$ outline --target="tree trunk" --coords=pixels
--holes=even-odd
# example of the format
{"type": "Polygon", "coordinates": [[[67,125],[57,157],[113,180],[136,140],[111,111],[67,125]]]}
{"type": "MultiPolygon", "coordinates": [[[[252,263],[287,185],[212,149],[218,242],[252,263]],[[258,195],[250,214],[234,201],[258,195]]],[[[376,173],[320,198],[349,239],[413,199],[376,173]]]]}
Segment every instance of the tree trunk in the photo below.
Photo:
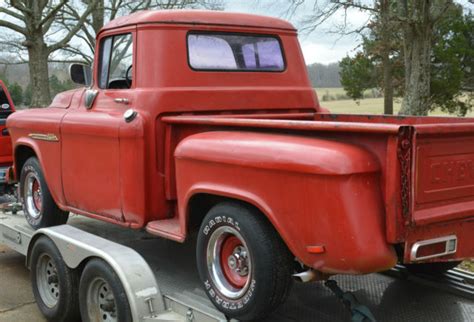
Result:
{"type": "Polygon", "coordinates": [[[46,45],[42,40],[42,38],[38,37],[31,42],[28,47],[29,63],[29,69],[32,94],[31,105],[33,107],[47,107],[51,102],[51,97],[49,85],[49,81],[48,60],[49,52],[46,45]]]}
{"type": "Polygon", "coordinates": [[[383,76],[384,100],[384,114],[389,115],[393,115],[393,94],[392,73],[392,69],[390,57],[391,43],[391,35],[390,12],[390,0],[382,0],[380,3],[380,12],[382,23],[381,28],[382,54],[383,76]]]}
{"type": "Polygon", "coordinates": [[[402,108],[399,114],[412,115],[419,115],[424,116],[428,115],[429,108],[430,88],[430,63],[431,41],[431,30],[426,30],[429,28],[419,28],[418,30],[414,28],[410,28],[405,34],[404,41],[405,77],[405,94],[402,103],[402,108]]]}
{"type": "Polygon", "coordinates": [[[392,73],[392,69],[391,62],[389,56],[389,52],[383,54],[383,59],[382,57],[383,64],[383,68],[384,102],[384,114],[389,115],[393,115],[393,92],[392,73]]]}

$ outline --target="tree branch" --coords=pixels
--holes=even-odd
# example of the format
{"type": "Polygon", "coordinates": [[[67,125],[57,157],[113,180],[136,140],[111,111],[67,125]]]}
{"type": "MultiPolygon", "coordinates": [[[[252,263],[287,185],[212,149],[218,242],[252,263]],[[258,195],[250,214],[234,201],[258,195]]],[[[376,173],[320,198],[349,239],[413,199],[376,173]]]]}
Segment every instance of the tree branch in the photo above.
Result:
{"type": "Polygon", "coordinates": [[[4,20],[0,20],[0,27],[4,27],[19,33],[26,36],[27,31],[26,30],[26,29],[8,21],[4,20]]]}
{"type": "Polygon", "coordinates": [[[4,13],[21,21],[24,21],[24,16],[14,11],[10,10],[6,8],[0,7],[0,12],[3,13],[4,13]]]}
{"type": "Polygon", "coordinates": [[[59,11],[68,1],[69,0],[62,0],[60,3],[50,10],[46,16],[40,21],[37,27],[39,28],[47,23],[51,20],[54,20],[54,18],[59,11]]]}
{"type": "Polygon", "coordinates": [[[94,10],[96,5],[98,2],[98,0],[92,0],[85,11],[74,27],[70,29],[66,36],[61,40],[54,44],[55,45],[48,46],[48,50],[50,53],[55,51],[67,45],[67,44],[78,31],[82,28],[84,23],[87,19],[90,13],[94,10]]]}

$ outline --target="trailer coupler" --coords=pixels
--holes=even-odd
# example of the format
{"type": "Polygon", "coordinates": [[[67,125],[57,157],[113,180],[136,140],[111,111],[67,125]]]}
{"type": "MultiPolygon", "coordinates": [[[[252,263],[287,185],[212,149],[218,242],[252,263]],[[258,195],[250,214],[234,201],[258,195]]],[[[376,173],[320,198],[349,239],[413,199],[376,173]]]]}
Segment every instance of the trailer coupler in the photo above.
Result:
{"type": "Polygon", "coordinates": [[[342,302],[347,309],[351,312],[352,318],[352,322],[376,322],[375,318],[368,307],[360,303],[353,293],[349,292],[344,292],[337,284],[336,280],[326,280],[325,284],[342,302]]]}

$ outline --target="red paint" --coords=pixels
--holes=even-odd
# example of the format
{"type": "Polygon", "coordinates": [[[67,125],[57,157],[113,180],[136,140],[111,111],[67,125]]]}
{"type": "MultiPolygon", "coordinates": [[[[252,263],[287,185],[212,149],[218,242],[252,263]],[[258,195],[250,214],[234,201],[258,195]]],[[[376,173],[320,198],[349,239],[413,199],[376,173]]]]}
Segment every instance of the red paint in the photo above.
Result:
{"type": "MultiPolygon", "coordinates": [[[[208,195],[237,199],[255,206],[270,222],[295,256],[304,264],[327,273],[368,273],[389,268],[397,262],[394,245],[406,246],[405,260],[413,242],[454,234],[458,236],[458,253],[434,260],[462,259],[473,256],[474,194],[469,169],[473,154],[474,120],[469,118],[441,118],[334,115],[321,107],[309,80],[294,27],[278,19],[219,12],[173,11],[146,11],[112,21],[99,33],[97,45],[106,37],[129,32],[134,40],[133,81],[131,89],[100,89],[95,81],[92,87],[98,94],[91,109],[86,110],[84,88],[59,94],[49,108],[17,112],[7,120],[17,154],[21,146],[31,148],[39,159],[53,197],[61,208],[131,228],[146,228],[148,232],[182,242],[188,236],[192,201],[208,195]],[[193,71],[187,63],[186,35],[190,31],[208,31],[273,35],[280,39],[285,54],[286,68],[285,72],[257,72],[193,71]],[[35,140],[27,135],[32,133],[54,134],[59,142],[35,140]],[[124,120],[123,113],[131,107],[139,114],[130,124],[124,120]],[[127,100],[129,104],[120,104],[116,99],[127,100]],[[408,162],[402,167],[401,159],[408,162]]],[[[98,77],[98,56],[95,60],[94,79],[98,77]]],[[[16,177],[22,167],[16,158],[16,177]]]]}
{"type": "Polygon", "coordinates": [[[224,273],[225,277],[229,283],[233,286],[237,288],[243,288],[248,280],[248,276],[243,276],[239,275],[237,271],[229,266],[228,262],[228,258],[233,255],[234,251],[236,247],[243,246],[241,242],[237,237],[233,236],[228,236],[224,241],[221,247],[220,256],[220,263],[224,273]]]}

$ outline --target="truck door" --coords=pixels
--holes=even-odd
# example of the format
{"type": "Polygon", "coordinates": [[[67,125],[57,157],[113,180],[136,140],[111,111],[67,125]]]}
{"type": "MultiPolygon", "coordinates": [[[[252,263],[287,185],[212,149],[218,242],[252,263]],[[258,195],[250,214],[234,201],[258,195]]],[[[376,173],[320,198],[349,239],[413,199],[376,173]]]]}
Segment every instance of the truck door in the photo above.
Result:
{"type": "Polygon", "coordinates": [[[125,111],[132,107],[132,90],[134,47],[135,31],[103,36],[99,39],[99,60],[96,64],[96,75],[94,83],[91,89],[87,90],[82,103],[75,109],[71,109],[63,119],[61,127],[63,140],[62,151],[62,176],[64,193],[67,204],[79,212],[108,218],[114,221],[124,221],[121,203],[121,197],[119,129],[125,111]]]}

